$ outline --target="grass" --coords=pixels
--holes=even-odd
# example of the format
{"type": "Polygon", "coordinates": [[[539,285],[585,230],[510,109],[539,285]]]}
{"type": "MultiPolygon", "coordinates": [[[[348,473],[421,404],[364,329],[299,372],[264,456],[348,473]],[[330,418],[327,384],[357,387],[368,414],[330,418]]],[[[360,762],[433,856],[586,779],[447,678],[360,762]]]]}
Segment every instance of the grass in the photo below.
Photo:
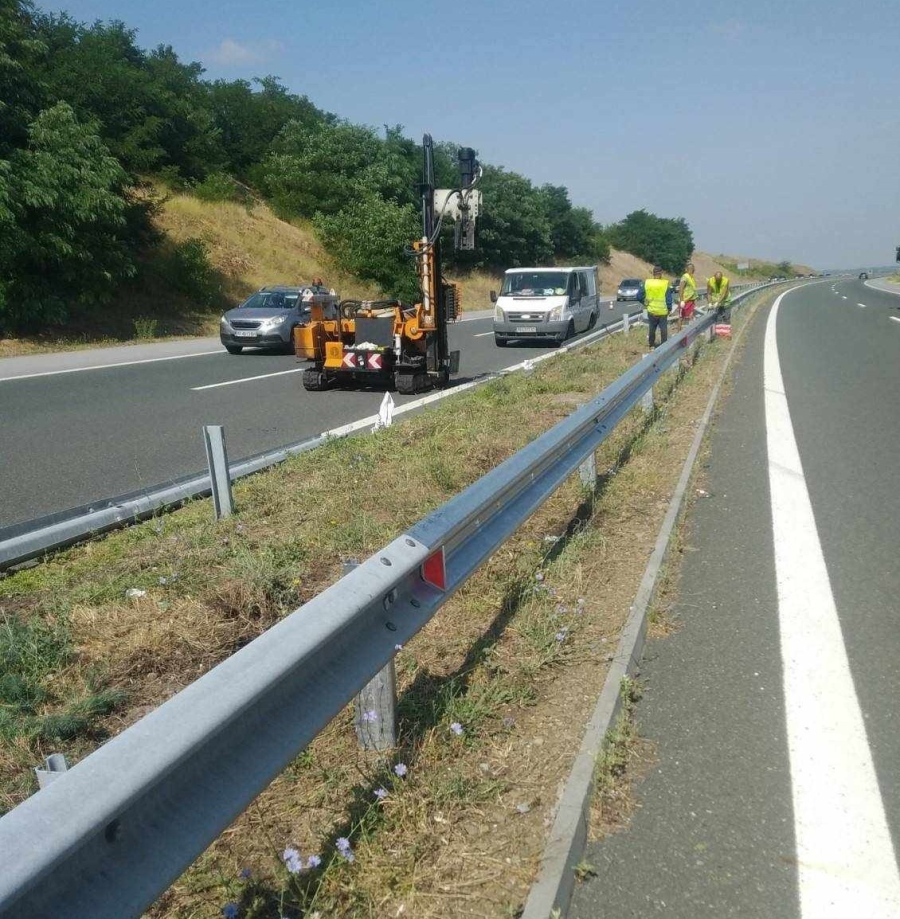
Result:
{"type": "MultiPolygon", "coordinates": [[[[399,745],[386,756],[358,749],[349,705],[149,912],[156,919],[213,918],[233,902],[241,919],[313,916],[513,916],[527,895],[556,796],[633,597],[683,456],[725,350],[717,341],[665,400],[678,375],[669,373],[657,388],[657,409],[650,418],[635,410],[598,451],[599,488],[586,494],[576,474],[469,581],[396,658],[399,699],[399,745]],[[322,864],[291,873],[281,856],[290,847],[322,864]],[[351,863],[335,846],[347,838],[355,856],[351,863]]],[[[22,725],[0,740],[0,792],[7,808],[34,790],[31,768],[48,752],[60,751],[76,762],[108,734],[119,731],[336,580],[346,559],[366,557],[598,392],[644,354],[645,338],[638,332],[537,366],[532,374],[500,379],[377,433],[337,441],[235,485],[236,516],[213,524],[205,501],[55,556],[41,565],[0,580],[0,621],[34,630],[13,645],[48,650],[23,653],[28,664],[36,717],[64,715],[93,693],[109,707],[93,710],[91,726],[51,748],[22,725]]]]}

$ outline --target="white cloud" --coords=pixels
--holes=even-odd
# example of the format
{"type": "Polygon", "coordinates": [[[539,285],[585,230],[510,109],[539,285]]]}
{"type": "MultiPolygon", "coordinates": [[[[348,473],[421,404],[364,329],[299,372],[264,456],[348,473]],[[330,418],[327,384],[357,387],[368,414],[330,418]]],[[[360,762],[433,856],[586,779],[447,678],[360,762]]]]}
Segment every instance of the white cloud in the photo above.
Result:
{"type": "Polygon", "coordinates": [[[275,40],[250,43],[242,43],[229,38],[222,41],[218,48],[208,54],[207,58],[210,62],[223,66],[240,66],[259,63],[271,59],[273,55],[279,55],[284,49],[283,43],[275,40]]]}

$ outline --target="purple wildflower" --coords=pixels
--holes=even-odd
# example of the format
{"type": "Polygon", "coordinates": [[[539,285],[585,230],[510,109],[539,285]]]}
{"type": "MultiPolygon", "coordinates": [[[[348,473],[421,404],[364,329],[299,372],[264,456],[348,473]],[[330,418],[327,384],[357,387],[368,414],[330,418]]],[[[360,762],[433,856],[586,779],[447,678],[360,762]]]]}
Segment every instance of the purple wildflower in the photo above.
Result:
{"type": "Polygon", "coordinates": [[[288,848],[283,851],[282,858],[290,874],[298,874],[302,869],[302,859],[299,852],[294,848],[288,848]]]}
{"type": "Polygon", "coordinates": [[[403,777],[407,775],[408,770],[407,766],[403,763],[399,763],[394,766],[394,770],[393,770],[398,777],[403,777]]]}
{"type": "Polygon", "coordinates": [[[558,633],[557,631],[555,638],[557,642],[563,642],[566,638],[568,634],[568,628],[563,627],[558,633]]]}
{"type": "Polygon", "coordinates": [[[388,791],[382,787],[378,787],[374,792],[375,797],[380,801],[385,799],[388,795],[388,791]]]}
{"type": "Polygon", "coordinates": [[[378,720],[378,713],[374,710],[371,710],[363,712],[362,717],[363,722],[372,723],[378,720]]]}
{"type": "Polygon", "coordinates": [[[543,582],[544,578],[544,573],[540,571],[538,571],[535,575],[535,579],[538,583],[543,582]]]}
{"type": "Polygon", "coordinates": [[[400,651],[403,649],[403,645],[398,643],[399,644],[395,644],[394,649],[395,647],[395,651],[400,651]]]}
{"type": "Polygon", "coordinates": [[[462,725],[458,722],[454,722],[450,724],[450,729],[455,735],[459,736],[464,733],[464,729],[462,725]]]}
{"type": "Polygon", "coordinates": [[[238,904],[234,902],[229,902],[222,907],[221,911],[225,919],[234,919],[238,916],[239,910],[238,904]]]}
{"type": "Polygon", "coordinates": [[[307,868],[312,869],[319,867],[321,864],[321,858],[317,855],[311,855],[308,859],[307,864],[307,868]]]}
{"type": "Polygon", "coordinates": [[[252,870],[248,867],[241,870],[240,874],[240,878],[244,880],[249,880],[252,876],[252,870]]]}
{"type": "Polygon", "coordinates": [[[355,857],[351,849],[350,841],[346,837],[341,837],[336,840],[336,847],[340,854],[349,862],[354,862],[355,857]]]}

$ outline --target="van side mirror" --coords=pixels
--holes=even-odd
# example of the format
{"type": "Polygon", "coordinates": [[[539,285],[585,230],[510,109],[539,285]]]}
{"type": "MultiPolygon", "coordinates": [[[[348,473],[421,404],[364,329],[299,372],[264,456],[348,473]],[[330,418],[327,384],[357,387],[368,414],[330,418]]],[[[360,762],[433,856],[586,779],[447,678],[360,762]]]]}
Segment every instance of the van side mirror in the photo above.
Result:
{"type": "Polygon", "coordinates": [[[497,292],[491,289],[490,294],[490,300],[493,304],[497,302],[497,292]]]}

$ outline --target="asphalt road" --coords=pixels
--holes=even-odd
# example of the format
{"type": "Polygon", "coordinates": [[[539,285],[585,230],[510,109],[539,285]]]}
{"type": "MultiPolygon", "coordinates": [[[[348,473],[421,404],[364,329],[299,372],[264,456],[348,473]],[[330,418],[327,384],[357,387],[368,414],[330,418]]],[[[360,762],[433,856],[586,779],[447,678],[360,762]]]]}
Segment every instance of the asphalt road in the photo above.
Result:
{"type": "Polygon", "coordinates": [[[897,547],[900,542],[900,493],[892,484],[893,461],[900,453],[900,298],[849,279],[806,286],[784,296],[775,325],[784,391],[764,381],[766,313],[756,315],[729,394],[718,408],[702,490],[688,518],[680,585],[672,613],[679,626],[671,636],[647,643],[641,674],[646,693],[638,708],[638,731],[654,745],[653,760],[635,787],[636,808],[629,828],[588,846],[585,858],[597,875],[577,887],[568,915],[574,919],[651,916],[840,919],[849,915],[888,918],[900,915],[896,854],[900,849],[900,737],[896,701],[900,693],[897,547]],[[817,564],[798,549],[809,535],[799,500],[784,507],[781,489],[798,487],[804,478],[779,462],[787,438],[770,439],[778,400],[788,405],[824,566],[817,585],[812,582],[817,564]],[[849,674],[832,668],[835,636],[849,674]],[[832,596],[836,627],[829,633],[826,609],[832,596]],[[814,746],[820,723],[826,724],[825,744],[814,746]],[[803,611],[788,605],[799,592],[803,611]],[[806,660],[803,679],[794,675],[806,660]]]}
{"type": "MultiPolygon", "coordinates": [[[[339,426],[376,414],[384,392],[343,390],[309,394],[301,385],[302,364],[292,355],[249,351],[237,356],[228,355],[215,339],[193,340],[0,360],[0,528],[107,499],[126,495],[202,471],[207,467],[200,428],[209,424],[223,424],[231,462],[308,439],[339,426]]],[[[451,347],[462,350],[458,385],[554,349],[535,343],[516,343],[502,349],[494,346],[489,312],[483,310],[450,327],[451,347]]],[[[633,312],[636,304],[615,304],[603,303],[599,324],[617,322],[626,306],[633,312]]],[[[398,406],[417,397],[392,396],[398,406]]]]}

